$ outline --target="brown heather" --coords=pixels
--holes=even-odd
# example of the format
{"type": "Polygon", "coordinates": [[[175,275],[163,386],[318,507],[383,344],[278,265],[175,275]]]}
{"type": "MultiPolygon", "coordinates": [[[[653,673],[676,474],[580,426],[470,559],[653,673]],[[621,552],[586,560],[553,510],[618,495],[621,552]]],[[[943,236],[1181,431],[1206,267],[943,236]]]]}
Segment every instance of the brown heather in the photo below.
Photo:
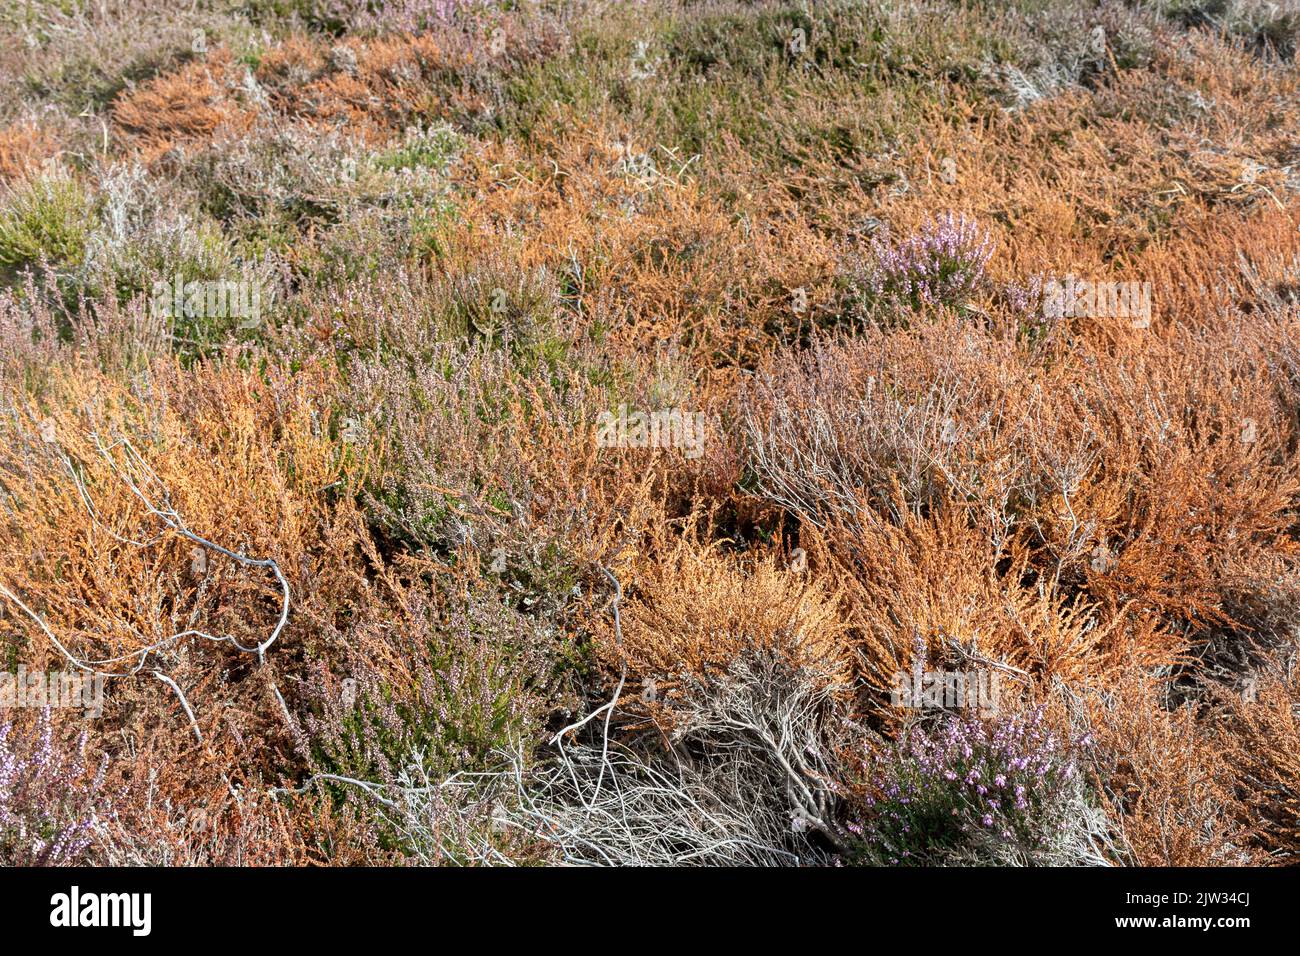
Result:
{"type": "Polygon", "coordinates": [[[1294,864],[1300,841],[1297,525],[1300,503],[1300,93],[1289,19],[1271,20],[1271,47],[1243,26],[1201,30],[1144,5],[1061,0],[1032,15],[1015,5],[702,3],[483,5],[424,31],[224,8],[170,17],[155,0],[124,0],[95,11],[31,4],[48,41],[29,50],[22,22],[0,15],[0,64],[22,80],[0,91],[0,263],[0,311],[0,626],[7,668],[63,670],[72,658],[113,674],[88,742],[114,802],[86,858],[114,864],[215,865],[538,862],[737,863],[879,859],[846,828],[871,821],[861,761],[899,753],[904,731],[949,717],[891,707],[890,688],[923,646],[928,668],[1002,673],[1007,720],[1042,712],[1062,740],[1090,732],[1086,780],[1043,818],[1073,823],[1043,837],[1052,861],[1158,865],[1294,864]],[[988,267],[963,295],[915,308],[872,296],[880,249],[929,235],[950,211],[988,237],[988,267]],[[1047,317],[1034,289],[1065,278],[1150,283],[1150,324],[1109,315],[1047,317]],[[150,283],[267,279],[260,317],[153,315],[150,283]],[[598,421],[618,408],[702,414],[703,448],[601,447],[598,421]],[[599,822],[633,814],[647,841],[599,822]],[[799,22],[810,48],[794,57],[785,27],[799,22]],[[131,18],[170,27],[133,38],[131,18]]]}

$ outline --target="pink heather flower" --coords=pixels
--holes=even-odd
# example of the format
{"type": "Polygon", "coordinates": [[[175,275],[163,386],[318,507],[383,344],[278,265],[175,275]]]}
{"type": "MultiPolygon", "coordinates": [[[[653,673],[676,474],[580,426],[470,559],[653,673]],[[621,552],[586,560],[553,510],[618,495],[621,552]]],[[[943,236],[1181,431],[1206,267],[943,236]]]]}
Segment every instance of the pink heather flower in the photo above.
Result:
{"type": "Polygon", "coordinates": [[[82,756],[86,739],[84,733],[70,753],[55,746],[49,710],[41,713],[34,735],[18,739],[11,724],[0,725],[0,865],[66,865],[77,862],[89,845],[102,803],[101,795],[106,767],[102,763],[97,773],[91,776],[82,756]]]}
{"type": "Polygon", "coordinates": [[[933,219],[918,233],[893,246],[879,239],[873,243],[875,266],[867,284],[877,298],[906,302],[915,308],[937,305],[959,305],[984,278],[986,266],[992,251],[991,239],[975,222],[949,212],[933,219]]]}
{"type": "Polygon", "coordinates": [[[1042,846],[1051,827],[1060,826],[1060,809],[1074,767],[1072,742],[1047,733],[1042,708],[1028,713],[987,720],[975,716],[947,718],[938,728],[917,727],[895,753],[874,768],[872,790],[880,797],[874,807],[868,800],[865,817],[859,820],[862,842],[882,859],[901,856],[910,849],[912,859],[924,861],[944,858],[945,849],[964,845],[980,827],[1031,847],[1042,846]],[[950,822],[948,829],[914,826],[920,819],[934,820],[935,810],[950,822]],[[1010,791],[1006,801],[998,793],[1003,789],[1010,791]]]}

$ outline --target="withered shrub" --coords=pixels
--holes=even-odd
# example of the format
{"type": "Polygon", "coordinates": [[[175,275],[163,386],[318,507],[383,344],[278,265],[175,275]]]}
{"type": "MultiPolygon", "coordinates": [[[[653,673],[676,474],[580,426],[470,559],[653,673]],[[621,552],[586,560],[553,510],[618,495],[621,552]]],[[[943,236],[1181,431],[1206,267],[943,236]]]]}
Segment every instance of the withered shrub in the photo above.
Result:
{"type": "Polygon", "coordinates": [[[634,558],[634,571],[625,584],[629,593],[622,610],[621,634],[604,633],[599,644],[600,653],[615,665],[626,665],[629,676],[644,683],[653,682],[664,697],[672,697],[675,685],[689,675],[697,679],[722,674],[734,661],[750,652],[771,653],[802,673],[819,674],[828,685],[847,686],[851,658],[840,597],[825,581],[790,572],[778,555],[736,556],[728,553],[723,543],[702,541],[691,531],[674,540],[649,542],[647,556],[634,558]]]}
{"type": "MultiPolygon", "coordinates": [[[[0,627],[7,668],[87,667],[112,675],[83,755],[113,798],[76,842],[80,859],[126,864],[1065,862],[1172,865],[1292,863],[1296,852],[1296,523],[1300,478],[1299,112],[1292,18],[1230,3],[1221,32],[1146,4],[831,3],[800,11],[775,3],[465,6],[442,18],[415,3],[378,12],[347,3],[306,18],[191,11],[139,40],[126,27],[167,19],[152,0],[0,14],[0,61],[18,81],[0,92],[0,172],[7,267],[0,296],[0,627]],[[976,784],[928,789],[924,810],[957,810],[965,831],[925,847],[880,815],[936,763],[934,740],[983,746],[980,773],[1033,756],[1052,767],[1050,813],[974,815],[976,784]],[[258,321],[175,322],[152,311],[145,293],[174,276],[265,281],[267,314],[258,321]],[[894,683],[915,667],[998,673],[1004,690],[996,716],[892,706],[894,683]],[[1045,290],[1067,277],[1150,283],[1150,316],[1054,313],[1045,290]],[[692,415],[701,442],[611,440],[602,423],[622,411],[692,415]],[[1056,744],[1092,735],[1067,783],[1056,744]],[[1027,750],[988,755],[1015,736],[1027,750]]],[[[55,739],[77,739],[70,713],[52,714],[55,739]]]]}

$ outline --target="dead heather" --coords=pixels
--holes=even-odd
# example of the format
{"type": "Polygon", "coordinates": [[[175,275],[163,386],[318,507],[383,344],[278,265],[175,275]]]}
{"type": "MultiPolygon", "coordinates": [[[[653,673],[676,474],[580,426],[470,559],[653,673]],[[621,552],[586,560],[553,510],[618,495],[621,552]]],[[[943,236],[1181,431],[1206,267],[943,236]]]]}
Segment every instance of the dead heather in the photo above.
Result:
{"type": "Polygon", "coordinates": [[[436,863],[1295,865],[1300,850],[1296,656],[1300,634],[1300,110],[1296,15],[1255,0],[693,2],[206,0],[179,12],[158,0],[21,0],[0,22],[0,669],[102,675],[105,709],[14,708],[0,729],[0,825],[0,862],[202,865],[436,863]],[[997,700],[947,695],[957,679],[997,700]]]}

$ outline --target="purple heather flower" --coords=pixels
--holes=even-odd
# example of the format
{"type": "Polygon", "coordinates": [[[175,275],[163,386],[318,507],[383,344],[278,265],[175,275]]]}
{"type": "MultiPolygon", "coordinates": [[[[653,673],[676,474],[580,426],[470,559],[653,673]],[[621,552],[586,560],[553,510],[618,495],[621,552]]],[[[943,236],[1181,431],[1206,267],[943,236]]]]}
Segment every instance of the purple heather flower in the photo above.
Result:
{"type": "Polygon", "coordinates": [[[1048,733],[1042,707],[1026,714],[985,721],[977,716],[952,717],[934,729],[916,728],[897,751],[875,768],[871,789],[877,795],[876,802],[866,801],[867,816],[856,822],[864,845],[876,847],[885,857],[911,849],[913,859],[926,859],[936,846],[965,842],[978,828],[994,828],[1009,839],[1021,839],[1036,847],[1045,844],[1047,827],[1057,826],[1053,807],[1059,807],[1064,787],[1074,768],[1071,742],[1048,733]],[[915,824],[936,811],[951,822],[949,832],[936,834],[930,822],[923,827],[915,824]],[[1002,789],[1010,791],[1005,803],[998,793],[1002,789]]]}
{"type": "Polygon", "coordinates": [[[96,774],[90,776],[83,755],[86,739],[84,733],[70,754],[55,746],[49,710],[41,713],[34,736],[15,740],[12,723],[0,725],[0,865],[65,865],[76,862],[91,843],[106,767],[102,764],[96,774]]]}
{"type": "Polygon", "coordinates": [[[918,233],[894,246],[878,239],[874,244],[875,268],[867,283],[875,297],[904,301],[917,308],[939,304],[958,305],[982,281],[992,249],[991,239],[975,222],[949,212],[932,220],[918,233]]]}

